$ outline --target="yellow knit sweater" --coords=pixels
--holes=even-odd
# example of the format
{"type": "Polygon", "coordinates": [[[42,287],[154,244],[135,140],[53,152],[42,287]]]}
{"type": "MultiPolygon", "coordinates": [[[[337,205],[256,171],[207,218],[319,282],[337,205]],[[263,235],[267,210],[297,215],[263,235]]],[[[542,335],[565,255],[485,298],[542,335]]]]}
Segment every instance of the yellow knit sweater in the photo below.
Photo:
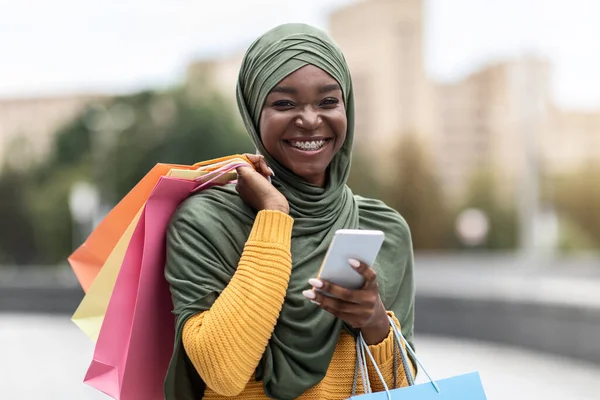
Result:
{"type": "MultiPolygon", "coordinates": [[[[204,398],[208,400],[232,397],[249,400],[267,399],[261,382],[254,381],[254,372],[270,339],[283,304],[291,272],[291,235],[293,219],[286,214],[276,211],[260,211],[257,216],[241,257],[238,267],[230,282],[209,310],[198,314],[188,320],[184,326],[182,337],[184,347],[190,359],[207,386],[204,398]]],[[[327,373],[322,381],[305,392],[299,399],[339,400],[348,398],[351,394],[356,362],[355,341],[349,333],[342,331],[327,373]]],[[[383,342],[369,347],[389,387],[393,386],[393,336],[390,328],[390,334],[383,342]]],[[[373,391],[380,391],[384,389],[371,365],[368,372],[373,391]]],[[[399,387],[407,385],[406,377],[401,363],[398,359],[397,383],[399,387]]],[[[358,393],[363,392],[359,378],[358,393]]],[[[390,313],[397,325],[399,321],[390,313]]]]}

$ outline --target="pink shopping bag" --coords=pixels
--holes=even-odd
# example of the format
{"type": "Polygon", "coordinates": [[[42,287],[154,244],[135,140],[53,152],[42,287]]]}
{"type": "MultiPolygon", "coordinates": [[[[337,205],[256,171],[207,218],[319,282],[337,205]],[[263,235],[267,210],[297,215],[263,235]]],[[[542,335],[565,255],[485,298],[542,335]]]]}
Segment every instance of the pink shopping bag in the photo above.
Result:
{"type": "Polygon", "coordinates": [[[165,234],[170,219],[179,204],[193,192],[213,186],[218,178],[240,166],[248,164],[232,163],[203,178],[202,182],[162,176],[147,201],[129,244],[108,306],[95,349],[93,359],[83,381],[117,400],[164,400],[163,384],[173,348],[175,321],[171,312],[172,304],[169,288],[164,276],[165,250],[165,234]]]}

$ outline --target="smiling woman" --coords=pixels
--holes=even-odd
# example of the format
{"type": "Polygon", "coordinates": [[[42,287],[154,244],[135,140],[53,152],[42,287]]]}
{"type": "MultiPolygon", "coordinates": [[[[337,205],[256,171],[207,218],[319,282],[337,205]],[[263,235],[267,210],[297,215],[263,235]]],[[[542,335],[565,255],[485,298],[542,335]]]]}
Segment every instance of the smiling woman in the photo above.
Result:
{"type": "Polygon", "coordinates": [[[347,125],[346,112],[341,88],[334,78],[321,69],[312,65],[307,65],[292,73],[282,80],[268,95],[261,113],[260,130],[261,138],[266,150],[285,167],[309,183],[322,187],[325,183],[325,172],[330,163],[345,141],[347,125]]]}
{"type": "MultiPolygon", "coordinates": [[[[364,387],[355,378],[357,334],[363,335],[389,387],[408,385],[415,367],[401,362],[389,318],[401,329],[408,342],[412,342],[414,314],[413,256],[409,229],[400,215],[382,202],[353,195],[346,183],[349,175],[354,131],[354,104],[351,77],[342,52],[324,32],[303,24],[286,24],[273,29],[256,40],[247,51],[240,70],[237,91],[238,104],[245,126],[260,155],[248,155],[256,168],[240,167],[237,185],[218,187],[198,193],[184,202],[172,219],[167,236],[166,277],[170,284],[177,324],[175,348],[165,384],[166,399],[220,399],[233,396],[239,399],[344,399],[364,387]],[[340,229],[365,229],[385,231],[385,240],[374,266],[353,260],[347,262],[364,276],[365,286],[353,291],[315,278],[334,233],[340,229]]],[[[384,389],[373,370],[370,385],[375,391],[384,389]]]]}

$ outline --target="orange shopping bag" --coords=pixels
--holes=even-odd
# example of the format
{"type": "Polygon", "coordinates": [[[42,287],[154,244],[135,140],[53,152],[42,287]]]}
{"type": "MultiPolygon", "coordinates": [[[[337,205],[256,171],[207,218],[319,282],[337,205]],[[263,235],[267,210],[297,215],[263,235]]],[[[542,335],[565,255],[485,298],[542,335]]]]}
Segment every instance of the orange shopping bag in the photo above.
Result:
{"type": "Polygon", "coordinates": [[[196,170],[205,166],[207,171],[218,169],[222,163],[234,158],[241,158],[251,163],[247,157],[240,155],[234,155],[197,163],[191,166],[159,163],[148,172],[142,179],[108,214],[94,230],[82,245],[72,253],[68,260],[81,286],[86,293],[112,251],[131,223],[143,206],[161,177],[167,175],[171,169],[196,170]]]}

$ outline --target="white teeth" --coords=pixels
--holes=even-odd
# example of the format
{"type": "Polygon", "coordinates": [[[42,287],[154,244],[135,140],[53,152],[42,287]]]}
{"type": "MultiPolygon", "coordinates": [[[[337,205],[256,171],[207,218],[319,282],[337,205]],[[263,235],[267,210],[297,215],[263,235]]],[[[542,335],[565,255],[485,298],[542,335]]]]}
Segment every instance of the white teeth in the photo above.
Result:
{"type": "Polygon", "coordinates": [[[290,141],[290,144],[295,147],[302,150],[307,150],[312,151],[320,149],[326,142],[326,140],[320,140],[316,141],[290,141]]]}

